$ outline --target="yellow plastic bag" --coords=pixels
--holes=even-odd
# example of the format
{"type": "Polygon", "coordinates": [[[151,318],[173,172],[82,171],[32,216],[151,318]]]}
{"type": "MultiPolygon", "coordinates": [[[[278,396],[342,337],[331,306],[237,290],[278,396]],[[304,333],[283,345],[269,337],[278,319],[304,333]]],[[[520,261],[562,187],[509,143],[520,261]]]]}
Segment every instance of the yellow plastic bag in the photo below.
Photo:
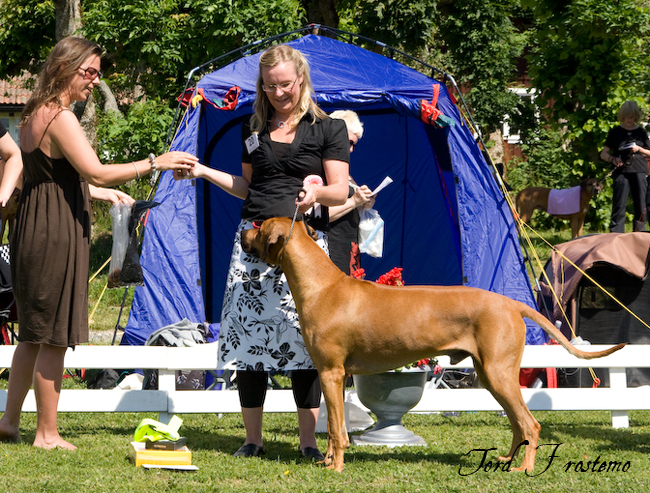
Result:
{"type": "Polygon", "coordinates": [[[178,431],[183,422],[182,419],[174,415],[168,424],[165,424],[152,419],[143,419],[135,430],[134,439],[137,442],[143,442],[148,441],[153,442],[161,440],[166,440],[177,441],[180,437],[178,431]]]}

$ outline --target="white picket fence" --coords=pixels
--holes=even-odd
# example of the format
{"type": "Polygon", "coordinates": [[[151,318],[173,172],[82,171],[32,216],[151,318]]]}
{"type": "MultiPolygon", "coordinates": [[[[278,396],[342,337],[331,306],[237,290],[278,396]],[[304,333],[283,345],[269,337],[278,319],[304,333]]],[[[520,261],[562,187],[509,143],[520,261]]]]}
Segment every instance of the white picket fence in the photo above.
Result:
{"type": "MultiPolygon", "coordinates": [[[[217,365],[217,343],[188,348],[129,346],[80,346],[66,353],[65,367],[69,369],[83,369],[134,368],[159,370],[159,390],[62,390],[59,405],[59,412],[157,412],[161,421],[166,422],[173,414],[194,413],[240,413],[238,393],[232,390],[204,391],[176,391],[175,386],[175,370],[214,369],[217,365]]],[[[596,410],[611,410],[613,427],[629,427],[628,410],[650,410],[650,387],[627,388],[625,368],[650,368],[650,345],[630,345],[608,357],[587,361],[573,357],[560,346],[526,346],[521,367],[528,368],[609,368],[610,388],[554,389],[522,389],[522,394],[531,411],[596,410]]],[[[498,411],[502,408],[485,389],[458,389],[426,388],[421,400],[412,412],[479,411],[498,411]]],[[[265,412],[296,412],[291,390],[269,390],[265,405],[265,412]]],[[[0,346],[0,368],[10,367],[15,346],[0,346]]],[[[441,367],[463,369],[472,367],[471,358],[452,366],[448,357],[438,357],[441,367]]],[[[35,412],[36,406],[33,391],[29,391],[23,407],[24,412],[35,412]]],[[[0,411],[4,411],[6,404],[6,390],[0,390],[0,411]]],[[[600,350],[609,346],[584,346],[580,348],[590,351],[600,350]]]]}

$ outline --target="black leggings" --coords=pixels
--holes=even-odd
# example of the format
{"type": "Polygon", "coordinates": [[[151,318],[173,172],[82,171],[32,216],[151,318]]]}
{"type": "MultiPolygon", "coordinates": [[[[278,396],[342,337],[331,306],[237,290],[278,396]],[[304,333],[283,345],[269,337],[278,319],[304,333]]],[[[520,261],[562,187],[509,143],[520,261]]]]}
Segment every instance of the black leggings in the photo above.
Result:
{"type": "Polygon", "coordinates": [[[648,184],[644,173],[615,173],[613,176],[613,188],[612,211],[610,223],[610,232],[625,233],[625,228],[626,210],[628,198],[630,191],[632,196],[634,207],[633,231],[643,231],[645,228],[646,200],[647,188],[648,184]]]}
{"type": "MultiPolygon", "coordinates": [[[[292,370],[290,373],[294,398],[297,408],[304,409],[312,409],[320,407],[321,391],[318,376],[318,372],[315,370],[292,370]]],[[[263,407],[269,378],[268,372],[248,371],[242,371],[238,370],[236,376],[241,408],[252,408],[263,407]]]]}

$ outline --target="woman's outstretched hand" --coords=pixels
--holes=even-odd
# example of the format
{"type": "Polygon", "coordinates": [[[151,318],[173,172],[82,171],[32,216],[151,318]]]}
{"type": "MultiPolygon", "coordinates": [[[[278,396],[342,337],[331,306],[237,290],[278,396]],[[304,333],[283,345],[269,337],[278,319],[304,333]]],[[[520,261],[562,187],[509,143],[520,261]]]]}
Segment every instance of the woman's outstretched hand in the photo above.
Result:
{"type": "Polygon", "coordinates": [[[197,157],[190,153],[179,151],[173,151],[161,155],[155,158],[156,169],[160,171],[169,170],[188,170],[195,166],[199,161],[197,157]]]}
{"type": "Polygon", "coordinates": [[[197,161],[194,165],[189,168],[176,169],[173,174],[175,180],[192,179],[203,177],[205,173],[206,166],[202,164],[197,161]]]}

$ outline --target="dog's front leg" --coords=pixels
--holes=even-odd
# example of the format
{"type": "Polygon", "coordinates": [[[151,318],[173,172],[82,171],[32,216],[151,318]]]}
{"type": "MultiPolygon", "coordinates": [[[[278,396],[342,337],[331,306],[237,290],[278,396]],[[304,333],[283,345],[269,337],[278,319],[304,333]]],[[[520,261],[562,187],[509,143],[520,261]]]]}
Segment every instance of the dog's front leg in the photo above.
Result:
{"type": "Polygon", "coordinates": [[[345,371],[343,367],[319,371],[321,385],[324,396],[328,414],[328,447],[325,462],[328,468],[341,472],[344,466],[344,450],[350,444],[345,425],[345,418],[343,392],[343,387],[345,379],[345,371]]]}

